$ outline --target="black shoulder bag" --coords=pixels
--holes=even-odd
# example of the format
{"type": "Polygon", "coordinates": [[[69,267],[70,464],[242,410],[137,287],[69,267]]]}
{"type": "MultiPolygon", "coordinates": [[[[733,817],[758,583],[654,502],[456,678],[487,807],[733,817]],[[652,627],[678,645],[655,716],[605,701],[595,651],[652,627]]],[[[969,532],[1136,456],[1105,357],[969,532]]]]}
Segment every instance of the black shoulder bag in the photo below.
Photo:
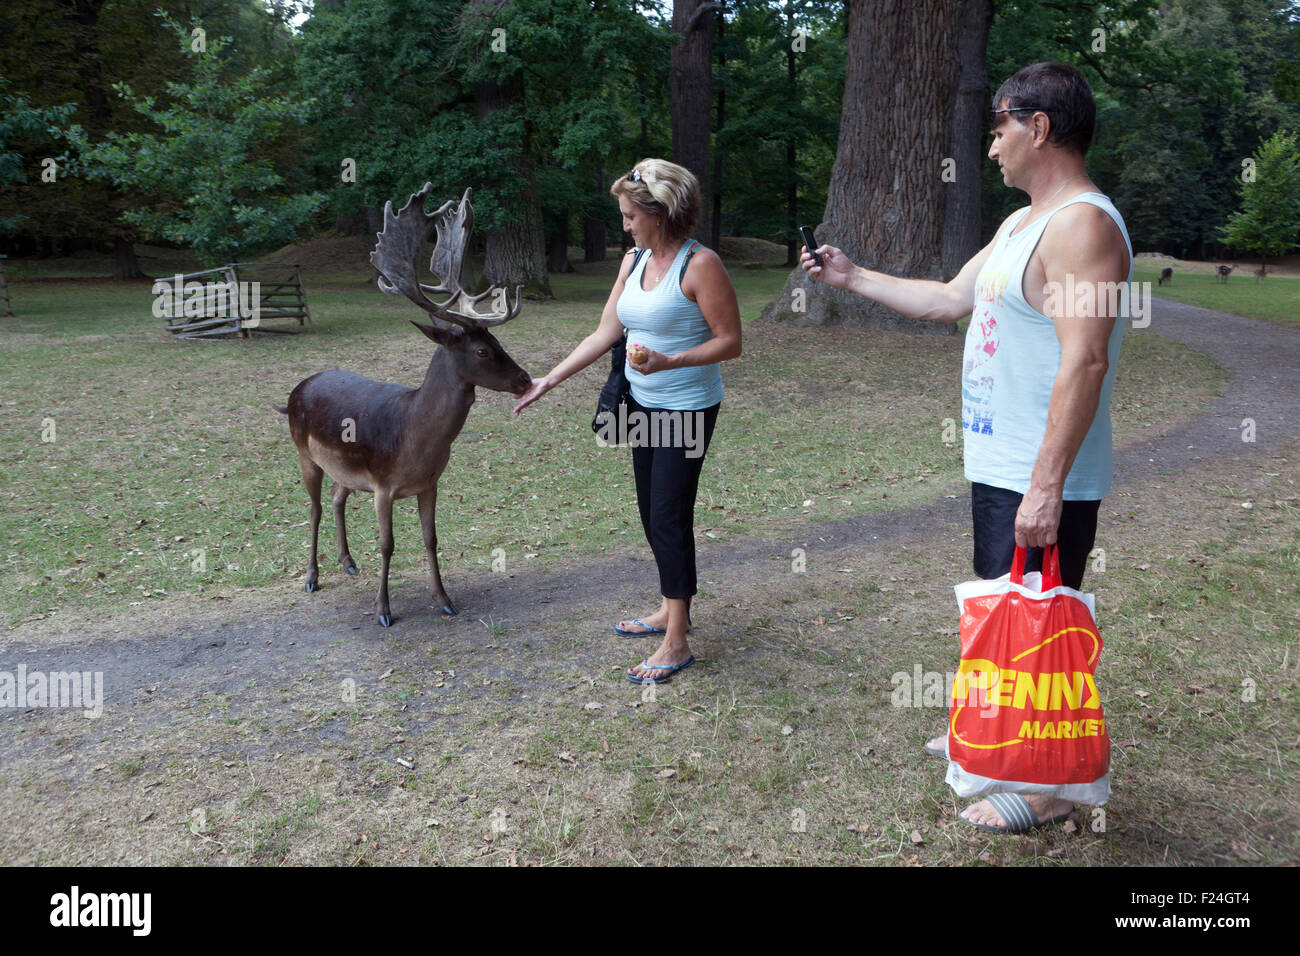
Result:
{"type": "MultiPolygon", "coordinates": [[[[605,423],[617,421],[619,406],[626,406],[630,393],[630,385],[625,372],[626,356],[626,329],[623,334],[611,347],[611,372],[599,395],[597,409],[591,424],[593,432],[599,435],[608,428],[608,433],[612,436],[616,434],[617,429],[605,423]]],[[[632,269],[634,271],[645,249],[636,249],[632,269]]],[[[617,445],[617,441],[609,441],[609,445],[617,445]]]]}

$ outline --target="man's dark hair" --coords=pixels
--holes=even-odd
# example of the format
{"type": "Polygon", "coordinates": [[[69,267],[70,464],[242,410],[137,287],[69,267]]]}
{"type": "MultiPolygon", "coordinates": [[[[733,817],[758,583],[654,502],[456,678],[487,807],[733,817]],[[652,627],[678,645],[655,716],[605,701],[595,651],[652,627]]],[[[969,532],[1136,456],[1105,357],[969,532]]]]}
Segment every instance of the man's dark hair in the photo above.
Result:
{"type": "MultiPolygon", "coordinates": [[[[993,99],[993,108],[1032,107],[1047,114],[1050,120],[1048,141],[1058,146],[1076,151],[1085,156],[1093,138],[1096,115],[1096,108],[1089,84],[1081,72],[1069,65],[1053,62],[1041,62],[1022,68],[1000,86],[993,99]]],[[[1032,113],[1027,111],[1007,114],[1024,124],[1032,113]]]]}

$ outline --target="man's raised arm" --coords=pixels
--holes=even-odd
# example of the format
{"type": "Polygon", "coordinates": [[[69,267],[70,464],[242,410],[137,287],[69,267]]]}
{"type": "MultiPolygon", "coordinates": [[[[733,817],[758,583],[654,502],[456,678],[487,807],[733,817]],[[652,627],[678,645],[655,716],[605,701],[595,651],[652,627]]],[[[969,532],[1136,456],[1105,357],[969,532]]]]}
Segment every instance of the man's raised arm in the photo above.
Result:
{"type": "Polygon", "coordinates": [[[946,283],[939,281],[901,278],[865,269],[855,265],[838,247],[823,245],[816,250],[825,264],[818,266],[807,249],[803,248],[800,265],[814,279],[834,287],[848,290],[878,302],[902,314],[912,318],[954,323],[971,314],[976,280],[996,241],[996,237],[968,261],[954,278],[946,283]]]}

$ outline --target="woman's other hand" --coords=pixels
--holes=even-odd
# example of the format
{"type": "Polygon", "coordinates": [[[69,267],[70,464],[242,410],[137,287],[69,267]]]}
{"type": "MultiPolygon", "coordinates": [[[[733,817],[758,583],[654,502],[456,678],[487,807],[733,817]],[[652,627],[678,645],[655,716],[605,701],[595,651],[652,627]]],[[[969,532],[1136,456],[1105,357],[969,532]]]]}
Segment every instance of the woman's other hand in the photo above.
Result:
{"type": "Polygon", "coordinates": [[[548,377],[544,377],[540,379],[533,379],[529,388],[519,397],[519,401],[513,411],[516,416],[525,408],[541,397],[553,387],[548,377]]]}
{"type": "Polygon", "coordinates": [[[673,367],[669,357],[652,349],[640,345],[630,344],[627,351],[629,365],[639,373],[646,375],[673,367]],[[634,360],[641,357],[640,362],[634,360]]]}

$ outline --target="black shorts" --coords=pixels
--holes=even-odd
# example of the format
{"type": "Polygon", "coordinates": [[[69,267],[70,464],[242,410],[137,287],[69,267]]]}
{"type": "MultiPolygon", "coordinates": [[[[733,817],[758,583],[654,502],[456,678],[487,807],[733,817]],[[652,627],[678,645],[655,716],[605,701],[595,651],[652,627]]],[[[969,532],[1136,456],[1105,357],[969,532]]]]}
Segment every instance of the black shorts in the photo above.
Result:
{"type": "MultiPolygon", "coordinates": [[[[1014,523],[1023,495],[1016,492],[979,483],[972,483],[972,506],[974,549],[974,572],[981,579],[995,579],[1009,572],[1014,555],[1015,545],[1014,523]]],[[[1100,500],[1064,501],[1057,539],[1063,585],[1080,590],[1088,558],[1094,546],[1100,500]]],[[[1031,548],[1027,550],[1025,572],[1041,571],[1042,548],[1031,548]]]]}

